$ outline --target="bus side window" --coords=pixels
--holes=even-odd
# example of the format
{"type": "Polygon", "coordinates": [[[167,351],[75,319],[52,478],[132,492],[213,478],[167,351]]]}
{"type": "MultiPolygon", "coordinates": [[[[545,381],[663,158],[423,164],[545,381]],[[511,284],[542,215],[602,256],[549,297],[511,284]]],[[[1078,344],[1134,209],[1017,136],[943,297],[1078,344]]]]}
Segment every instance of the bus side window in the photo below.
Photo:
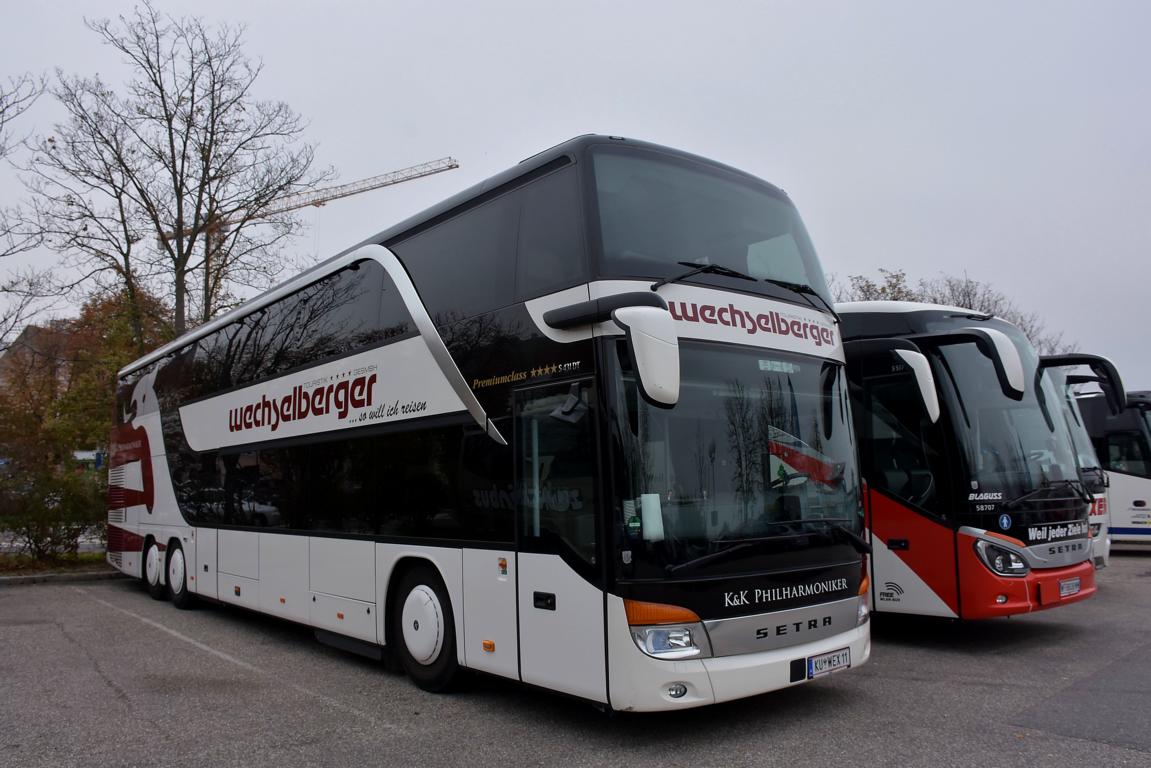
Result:
{"type": "Polygon", "coordinates": [[[577,170],[573,165],[532,182],[519,192],[522,197],[517,250],[516,293],[518,299],[529,299],[556,290],[567,288],[581,281],[586,271],[586,260],[583,237],[584,226],[582,218],[577,170]]]}
{"type": "Polygon", "coordinates": [[[568,550],[589,566],[596,563],[596,525],[594,420],[590,411],[591,394],[588,382],[574,382],[539,388],[517,394],[518,435],[521,542],[528,550],[551,552],[568,550]]]}
{"type": "Polygon", "coordinates": [[[1116,472],[1144,477],[1151,477],[1151,456],[1148,456],[1147,447],[1142,441],[1138,432],[1109,432],[1106,436],[1105,468],[1116,472]]]}

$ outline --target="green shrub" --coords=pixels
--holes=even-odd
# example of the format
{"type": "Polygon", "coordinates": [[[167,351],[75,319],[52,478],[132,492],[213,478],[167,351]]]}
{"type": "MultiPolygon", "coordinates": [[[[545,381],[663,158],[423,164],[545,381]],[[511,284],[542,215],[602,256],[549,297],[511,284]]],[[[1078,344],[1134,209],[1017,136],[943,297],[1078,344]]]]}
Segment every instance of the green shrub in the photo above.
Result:
{"type": "Polygon", "coordinates": [[[81,469],[66,469],[50,467],[21,468],[10,465],[0,478],[0,530],[8,531],[21,551],[39,560],[49,560],[76,553],[80,536],[90,531],[99,531],[106,517],[103,484],[98,474],[81,469]]]}

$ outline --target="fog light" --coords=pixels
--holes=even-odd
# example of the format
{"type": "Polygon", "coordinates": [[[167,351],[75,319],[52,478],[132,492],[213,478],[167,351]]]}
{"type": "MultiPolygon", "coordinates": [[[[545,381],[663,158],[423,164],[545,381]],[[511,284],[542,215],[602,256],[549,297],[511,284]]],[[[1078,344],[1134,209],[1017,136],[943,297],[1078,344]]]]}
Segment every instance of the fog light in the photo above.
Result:
{"type": "Polygon", "coordinates": [[[996,604],[1002,604],[1006,603],[1008,599],[1006,595],[1000,595],[996,597],[996,604]]]}
{"type": "Polygon", "coordinates": [[[686,685],[682,683],[674,683],[668,687],[667,692],[670,697],[676,699],[681,698],[686,695],[688,689],[686,685]]]}

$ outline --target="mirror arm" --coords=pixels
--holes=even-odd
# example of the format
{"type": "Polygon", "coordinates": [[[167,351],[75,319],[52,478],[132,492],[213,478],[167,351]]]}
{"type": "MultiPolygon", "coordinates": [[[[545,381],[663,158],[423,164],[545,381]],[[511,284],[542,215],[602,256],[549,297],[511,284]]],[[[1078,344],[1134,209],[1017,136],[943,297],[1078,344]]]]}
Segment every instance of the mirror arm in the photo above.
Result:
{"type": "Polygon", "coordinates": [[[1126,408],[1127,404],[1125,389],[1120,375],[1115,365],[1108,359],[1102,356],[1083,353],[1070,353],[1072,354],[1048,355],[1040,357],[1039,368],[1086,366],[1090,368],[1104,394],[1113,415],[1116,415],[1126,408]]]}
{"type": "Polygon", "coordinates": [[[564,330],[610,320],[615,310],[630,307],[652,307],[668,310],[667,301],[660,295],[650,292],[625,292],[549,310],[543,314],[543,320],[549,326],[558,330],[564,330]]]}

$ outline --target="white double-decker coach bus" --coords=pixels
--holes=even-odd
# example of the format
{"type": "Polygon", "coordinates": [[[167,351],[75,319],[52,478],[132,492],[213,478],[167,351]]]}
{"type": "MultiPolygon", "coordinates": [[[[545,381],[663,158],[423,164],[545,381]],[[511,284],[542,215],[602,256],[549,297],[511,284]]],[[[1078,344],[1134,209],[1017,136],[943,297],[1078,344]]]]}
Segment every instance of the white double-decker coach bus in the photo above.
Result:
{"type": "Polygon", "coordinates": [[[390,653],[422,688],[441,691],[464,667],[514,679],[622,710],[674,709],[734,699],[796,684],[867,661],[870,645],[861,503],[840,336],[822,273],[795,207],[780,190],[743,172],[674,150],[619,138],[588,136],[549,149],[320,265],[135,362],[120,373],[110,486],[109,561],[180,607],[201,596],[313,626],[321,640],[369,654],[390,653]]]}

